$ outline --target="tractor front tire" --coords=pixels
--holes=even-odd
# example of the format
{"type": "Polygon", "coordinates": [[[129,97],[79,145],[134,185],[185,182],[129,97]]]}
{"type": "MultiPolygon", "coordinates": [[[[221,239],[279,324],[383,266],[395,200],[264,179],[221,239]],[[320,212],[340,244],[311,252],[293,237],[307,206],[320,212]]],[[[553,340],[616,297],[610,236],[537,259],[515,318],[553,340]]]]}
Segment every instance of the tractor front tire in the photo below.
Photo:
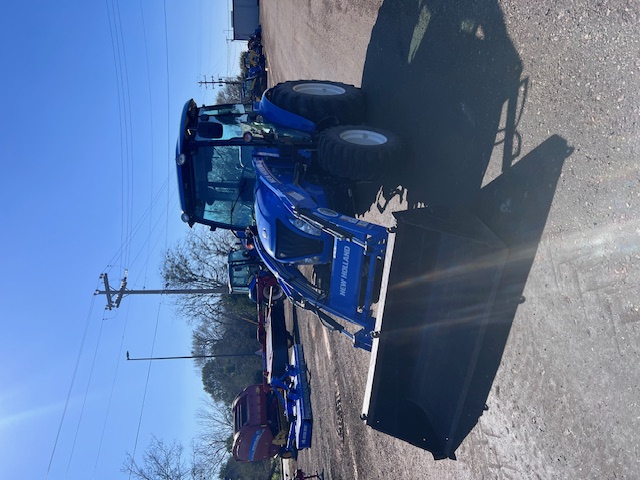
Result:
{"type": "Polygon", "coordinates": [[[339,124],[361,124],[364,120],[366,109],[366,105],[364,92],[360,88],[339,82],[312,80],[285,81],[270,89],[270,101],[278,107],[303,117],[317,124],[324,119],[330,117],[335,117],[339,124]]]}
{"type": "Polygon", "coordinates": [[[368,126],[339,126],[325,130],[320,136],[318,147],[318,161],[321,168],[333,175],[358,181],[373,181],[380,180],[382,176],[388,172],[391,165],[395,167],[401,165],[405,158],[405,141],[395,133],[368,126]]]}

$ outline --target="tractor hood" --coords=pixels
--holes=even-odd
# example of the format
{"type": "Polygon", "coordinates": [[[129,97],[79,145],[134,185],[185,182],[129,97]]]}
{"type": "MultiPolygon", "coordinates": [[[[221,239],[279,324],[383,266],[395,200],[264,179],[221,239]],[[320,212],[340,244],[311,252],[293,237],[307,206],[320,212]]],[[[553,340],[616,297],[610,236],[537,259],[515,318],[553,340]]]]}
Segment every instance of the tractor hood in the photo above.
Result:
{"type": "Polygon", "coordinates": [[[285,204],[285,195],[278,196],[269,186],[262,182],[258,182],[255,193],[255,212],[257,232],[260,241],[268,255],[279,262],[287,264],[307,264],[326,263],[330,261],[333,247],[333,240],[331,236],[295,217],[285,204]]]}

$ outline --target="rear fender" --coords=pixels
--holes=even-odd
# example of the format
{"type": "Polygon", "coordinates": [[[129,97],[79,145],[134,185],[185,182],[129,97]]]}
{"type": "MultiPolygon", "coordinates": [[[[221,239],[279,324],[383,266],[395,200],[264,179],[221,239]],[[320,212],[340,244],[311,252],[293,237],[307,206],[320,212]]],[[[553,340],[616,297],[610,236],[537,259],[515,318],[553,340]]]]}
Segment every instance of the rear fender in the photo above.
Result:
{"type": "Polygon", "coordinates": [[[269,90],[264,92],[256,110],[258,114],[263,116],[268,122],[288,128],[308,133],[313,133],[316,129],[316,125],[312,121],[283,109],[272,103],[268,98],[269,90]]]}

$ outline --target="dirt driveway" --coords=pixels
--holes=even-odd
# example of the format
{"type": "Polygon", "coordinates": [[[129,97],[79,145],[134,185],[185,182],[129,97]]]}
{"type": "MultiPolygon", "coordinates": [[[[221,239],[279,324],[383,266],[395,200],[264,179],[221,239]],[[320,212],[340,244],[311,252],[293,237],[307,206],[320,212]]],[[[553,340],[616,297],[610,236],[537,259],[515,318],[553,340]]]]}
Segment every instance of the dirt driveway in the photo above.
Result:
{"type": "Polygon", "coordinates": [[[368,353],[352,349],[344,338],[332,336],[304,312],[297,311],[300,335],[310,368],[315,426],[313,448],[300,454],[299,464],[306,472],[324,472],[324,479],[420,478],[454,479],[501,478],[640,478],[640,190],[640,5],[629,1],[574,2],[387,0],[383,1],[311,0],[262,0],[261,22],[272,83],[289,79],[312,78],[342,81],[362,86],[369,98],[369,123],[401,133],[411,144],[403,167],[380,184],[364,186],[357,191],[361,215],[384,224],[392,223],[391,211],[438,203],[471,206],[511,249],[510,286],[527,300],[498,319],[487,334],[496,364],[490,376],[486,411],[457,450],[458,461],[434,461],[429,453],[370,429],[359,418],[369,360],[368,353]]]}

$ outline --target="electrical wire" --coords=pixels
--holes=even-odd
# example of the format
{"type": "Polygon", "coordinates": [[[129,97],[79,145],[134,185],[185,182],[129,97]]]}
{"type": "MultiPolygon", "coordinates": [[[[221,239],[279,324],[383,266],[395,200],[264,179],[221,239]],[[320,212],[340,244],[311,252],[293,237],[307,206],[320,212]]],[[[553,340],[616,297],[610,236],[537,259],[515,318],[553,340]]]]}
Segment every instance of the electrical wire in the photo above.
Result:
{"type": "MultiPolygon", "coordinates": [[[[132,225],[134,194],[134,157],[132,139],[134,138],[133,133],[133,124],[131,116],[132,109],[131,102],[130,86],[126,50],[126,45],[124,41],[121,16],[119,6],[119,1],[116,1],[111,4],[115,5],[114,14],[114,24],[120,27],[115,30],[119,37],[118,45],[121,45],[122,54],[121,71],[121,82],[124,82],[124,89],[123,104],[125,115],[125,128],[126,166],[127,168],[123,175],[126,179],[127,207],[126,210],[126,231],[130,232],[132,225]],[[124,75],[122,73],[123,69],[124,75]]],[[[127,264],[130,251],[127,251],[125,258],[125,264],[127,264]]]]}
{"type": "Polygon", "coordinates": [[[57,447],[63,423],[65,419],[73,388],[74,387],[77,374],[84,348],[88,330],[95,302],[95,297],[93,295],[86,321],[74,369],[70,386],[67,395],[61,419],[58,428],[50,458],[45,478],[48,478],[57,447]]]}
{"type": "MultiPolygon", "coordinates": [[[[155,131],[153,121],[153,104],[151,96],[151,74],[150,70],[148,45],[142,0],[139,0],[145,53],[145,59],[147,74],[147,87],[149,95],[149,125],[151,134],[150,137],[150,150],[151,168],[150,183],[151,209],[149,213],[149,236],[151,235],[152,229],[152,223],[151,219],[152,215],[153,199],[154,164],[155,159],[154,146],[154,133],[155,131]]],[[[146,264],[148,265],[148,260],[150,256],[149,248],[147,250],[147,260],[146,264]]],[[[145,269],[145,283],[146,285],[147,269],[145,269]]],[[[147,246],[149,247],[150,242],[147,242],[147,246]]]]}
{"type": "MultiPolygon", "coordinates": [[[[160,223],[163,219],[164,209],[163,209],[157,219],[146,239],[144,241],[141,247],[130,263],[129,269],[136,264],[137,260],[146,246],[150,247],[151,245],[150,240],[160,223]]],[[[166,223],[163,223],[159,233],[155,235],[156,239],[153,248],[147,248],[148,251],[155,251],[157,245],[163,233],[165,233],[168,227],[166,223]]],[[[148,264],[149,260],[149,253],[142,268],[146,268],[148,264]]],[[[176,190],[173,190],[170,195],[170,200],[174,199],[176,190]]],[[[145,285],[146,283],[146,271],[145,273],[145,285]]]]}
{"type": "Polygon", "coordinates": [[[160,199],[164,193],[166,188],[167,188],[169,179],[167,178],[156,194],[150,206],[143,213],[130,234],[121,244],[119,248],[107,263],[104,269],[107,269],[117,261],[121,259],[123,252],[133,240],[138,231],[144,223],[144,221],[150,213],[153,207],[160,199]]]}
{"type": "Polygon", "coordinates": [[[98,349],[102,335],[103,327],[105,319],[104,315],[100,325],[99,333],[97,338],[90,370],[89,376],[85,390],[79,418],[77,424],[73,442],[67,465],[67,468],[65,478],[68,478],[77,440],[80,427],[83,417],[87,399],[90,386],[92,381],[97,355],[98,349]]]}
{"type": "MultiPolygon", "coordinates": [[[[121,24],[121,17],[118,2],[105,0],[109,24],[112,45],[113,59],[115,68],[120,128],[121,185],[121,244],[127,237],[131,229],[133,205],[133,148],[132,144],[133,132],[131,117],[131,100],[126,52],[121,24]]],[[[126,251],[121,260],[126,263],[126,251]]]]}
{"type": "MultiPolygon", "coordinates": [[[[118,117],[119,121],[120,155],[121,167],[121,171],[125,171],[125,160],[123,148],[123,130],[127,130],[123,128],[123,105],[120,76],[119,73],[119,49],[116,48],[116,37],[114,36],[115,22],[115,17],[112,24],[111,9],[108,0],[105,0],[109,25],[109,29],[112,48],[112,52],[114,65],[114,70],[116,77],[116,82],[115,82],[118,100],[118,109],[119,113],[118,117]]],[[[121,175],[121,245],[124,241],[124,231],[125,233],[124,222],[125,217],[124,212],[125,198],[124,177],[121,175]]]]}
{"type": "MultiPolygon", "coordinates": [[[[165,43],[166,68],[167,86],[167,113],[168,111],[167,120],[167,157],[170,157],[171,146],[170,141],[171,135],[170,131],[171,131],[169,116],[171,111],[170,106],[170,71],[169,66],[170,62],[169,58],[168,39],[167,17],[166,0],[164,0],[163,3],[164,21],[165,43]]],[[[170,200],[168,191],[167,194],[167,200],[166,219],[168,225],[169,200],[170,200]]],[[[167,182],[170,177],[170,162],[167,162],[167,182]]],[[[165,247],[168,243],[168,228],[165,234],[165,247]]]]}
{"type": "MultiPolygon", "coordinates": [[[[133,452],[131,457],[135,458],[136,453],[137,449],[144,410],[145,405],[148,386],[152,364],[152,360],[148,360],[148,365],[147,374],[142,401],[135,439],[133,452]]],[[[154,332],[151,351],[149,357],[152,358],[154,354],[155,347],[162,303],[159,303],[158,307],[154,332]]],[[[129,474],[129,480],[131,477],[131,471],[129,474]]]]}
{"type": "Polygon", "coordinates": [[[121,363],[122,354],[124,347],[124,341],[128,323],[129,315],[129,305],[127,305],[127,309],[125,313],[125,318],[118,352],[116,358],[116,365],[111,387],[104,420],[100,436],[94,469],[91,478],[94,479],[96,474],[105,435],[107,425],[111,409],[113,398],[118,377],[120,363],[121,363]]]}

